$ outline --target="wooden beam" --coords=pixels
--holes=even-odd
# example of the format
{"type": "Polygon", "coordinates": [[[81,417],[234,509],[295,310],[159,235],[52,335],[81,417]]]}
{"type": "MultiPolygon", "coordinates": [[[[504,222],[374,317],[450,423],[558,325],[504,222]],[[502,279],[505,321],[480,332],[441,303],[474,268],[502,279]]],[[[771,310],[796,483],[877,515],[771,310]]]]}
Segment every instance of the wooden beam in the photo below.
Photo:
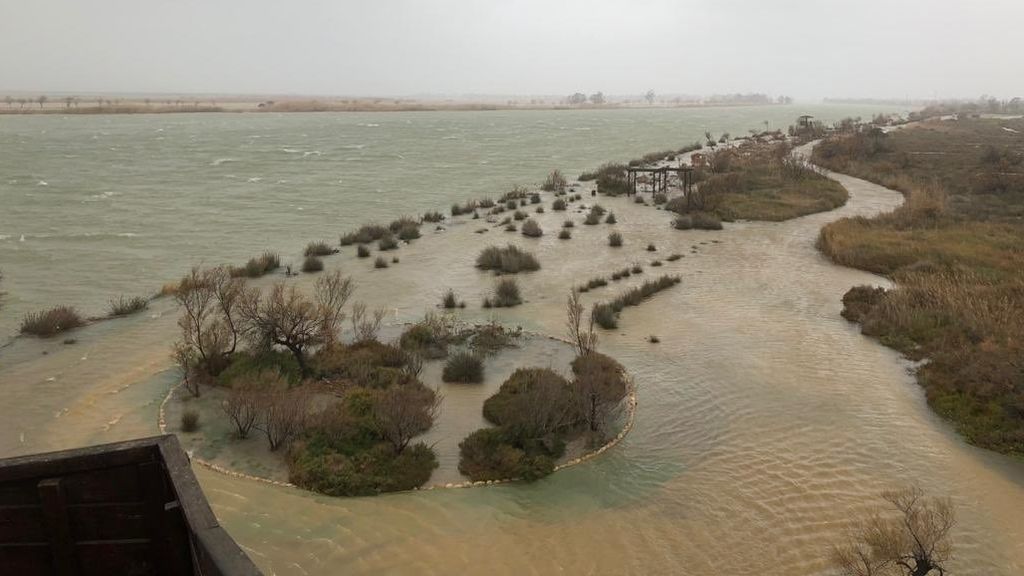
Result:
{"type": "Polygon", "coordinates": [[[57,478],[41,480],[38,485],[38,489],[51,550],[53,563],[54,573],[60,576],[73,576],[78,574],[74,552],[74,545],[71,538],[67,507],[61,479],[57,478]]]}

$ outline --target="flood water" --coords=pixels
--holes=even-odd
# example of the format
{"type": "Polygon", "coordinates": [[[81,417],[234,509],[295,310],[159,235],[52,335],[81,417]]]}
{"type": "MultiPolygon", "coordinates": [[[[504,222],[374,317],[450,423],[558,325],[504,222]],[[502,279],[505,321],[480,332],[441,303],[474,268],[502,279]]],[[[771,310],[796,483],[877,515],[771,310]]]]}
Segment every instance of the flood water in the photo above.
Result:
{"type": "MultiPolygon", "coordinates": [[[[358,299],[393,310],[388,321],[408,321],[433,308],[446,288],[454,288],[469,304],[459,315],[468,322],[495,319],[556,336],[564,332],[564,298],[572,284],[678,251],[686,257],[645,274],[679,273],[682,283],[623,313],[619,330],[601,333],[600,350],[620,360],[637,380],[638,406],[635,427],[622,443],[605,455],[532,484],[424,492],[337,500],[196,469],[220,521],[268,574],[605,574],[782,575],[825,574],[829,546],[889,488],[916,481],[932,494],[953,496],[958,512],[954,574],[1015,575],[1024,571],[1024,463],[968,446],[928,409],[907,363],[839,317],[840,297],[850,286],[884,279],[829,264],[813,247],[818,228],[837,217],[890,210],[902,200],[894,191],[839,175],[852,200],[839,210],[782,223],[736,223],[717,233],[671,230],[666,213],[621,199],[599,200],[615,212],[626,245],[607,247],[608,225],[583,226],[577,212],[540,214],[544,237],[531,240],[466,220],[399,249],[400,264],[380,271],[348,250],[326,261],[356,278],[358,299]],[[486,311],[478,306],[494,280],[471,266],[481,245],[508,242],[531,248],[543,269],[520,279],[526,303],[512,310],[486,311]],[[572,241],[558,241],[556,231],[566,217],[576,220],[572,241]]],[[[66,300],[98,313],[112,293],[153,290],[194,262],[236,261],[269,247],[292,257],[313,237],[331,238],[360,221],[438,208],[468,197],[498,194],[513,182],[537,182],[550,167],[573,173],[598,163],[695,140],[705,129],[742,133],[768,119],[778,126],[805,109],[758,108],[730,110],[444,114],[38,118],[2,120],[0,266],[9,277],[4,326],[13,333],[20,312],[66,300]]],[[[0,456],[155,434],[158,405],[176,376],[167,357],[177,315],[171,302],[158,299],[146,314],[79,329],[74,345],[20,338],[0,351],[0,456]]],[[[629,284],[614,285],[587,293],[588,302],[611,297],[629,284]]],[[[823,107],[807,112],[818,116],[872,113],[823,107]]]]}

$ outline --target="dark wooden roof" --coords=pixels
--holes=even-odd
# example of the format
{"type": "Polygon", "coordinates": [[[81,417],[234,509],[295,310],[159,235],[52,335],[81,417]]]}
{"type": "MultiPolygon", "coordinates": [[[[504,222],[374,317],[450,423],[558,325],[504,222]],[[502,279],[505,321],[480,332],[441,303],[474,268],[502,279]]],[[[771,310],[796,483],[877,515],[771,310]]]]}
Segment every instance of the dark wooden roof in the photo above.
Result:
{"type": "Polygon", "coordinates": [[[260,576],[260,571],[222,528],[210,508],[191,469],[188,459],[174,436],[169,435],[104,445],[0,460],[0,573],[22,576],[47,575],[79,575],[260,576]]]}

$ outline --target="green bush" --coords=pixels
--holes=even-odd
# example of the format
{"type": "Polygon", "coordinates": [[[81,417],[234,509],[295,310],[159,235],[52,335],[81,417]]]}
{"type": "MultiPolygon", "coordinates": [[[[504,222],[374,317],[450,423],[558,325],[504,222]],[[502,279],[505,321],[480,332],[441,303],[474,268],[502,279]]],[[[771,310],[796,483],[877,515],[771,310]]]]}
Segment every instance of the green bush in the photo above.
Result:
{"type": "Polygon", "coordinates": [[[474,481],[503,480],[516,478],[529,481],[538,479],[553,472],[555,462],[551,457],[543,455],[529,455],[523,450],[514,446],[507,440],[506,435],[500,428],[483,428],[472,433],[460,443],[459,471],[474,481]]]}
{"type": "Polygon", "coordinates": [[[484,368],[482,359],[474,354],[467,352],[458,352],[450,356],[446,362],[442,374],[442,379],[445,382],[470,383],[482,383],[484,376],[484,368]]]}

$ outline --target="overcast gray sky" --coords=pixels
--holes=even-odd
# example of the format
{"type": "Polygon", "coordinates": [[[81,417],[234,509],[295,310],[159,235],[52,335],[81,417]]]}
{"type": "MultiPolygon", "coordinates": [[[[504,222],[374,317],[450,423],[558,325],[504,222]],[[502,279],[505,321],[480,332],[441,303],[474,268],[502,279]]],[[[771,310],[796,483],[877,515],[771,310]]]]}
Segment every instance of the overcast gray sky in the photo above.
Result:
{"type": "Polygon", "coordinates": [[[659,93],[703,94],[757,91],[809,99],[825,96],[918,97],[976,97],[984,93],[1005,97],[1024,95],[1024,0],[334,0],[0,0],[0,91],[93,92],[165,92],[372,95],[454,94],[566,94],[574,91],[637,94],[650,88],[659,93]]]}

